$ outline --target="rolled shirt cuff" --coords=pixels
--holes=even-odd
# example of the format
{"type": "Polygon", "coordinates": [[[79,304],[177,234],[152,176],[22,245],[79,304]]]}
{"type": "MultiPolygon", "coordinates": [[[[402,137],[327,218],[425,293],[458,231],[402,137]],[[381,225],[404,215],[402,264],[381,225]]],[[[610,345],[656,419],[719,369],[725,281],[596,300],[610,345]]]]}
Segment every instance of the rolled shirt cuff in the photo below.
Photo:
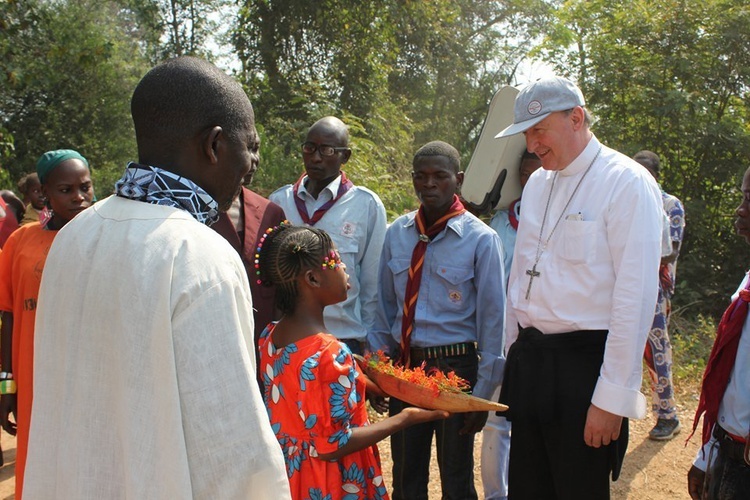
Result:
{"type": "Polygon", "coordinates": [[[639,391],[615,385],[606,381],[600,376],[597,382],[591,401],[595,406],[608,412],[628,418],[638,419],[645,418],[647,411],[647,401],[644,395],[639,391]]]}

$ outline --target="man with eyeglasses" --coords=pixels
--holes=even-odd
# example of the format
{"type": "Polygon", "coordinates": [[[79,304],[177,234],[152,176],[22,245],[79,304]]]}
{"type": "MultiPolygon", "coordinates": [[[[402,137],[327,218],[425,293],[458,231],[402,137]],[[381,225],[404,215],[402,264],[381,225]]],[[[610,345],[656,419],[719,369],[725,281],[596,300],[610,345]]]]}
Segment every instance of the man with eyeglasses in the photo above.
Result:
{"type": "Polygon", "coordinates": [[[311,126],[301,147],[305,172],[294,184],[287,185],[272,193],[269,199],[281,207],[292,224],[313,226],[329,233],[337,248],[350,276],[350,289],[346,301],[325,308],[325,323],[329,330],[340,340],[346,343],[354,353],[362,354],[366,333],[372,324],[375,311],[379,260],[383,245],[386,226],[386,218],[384,206],[378,196],[367,188],[355,186],[341,169],[351,156],[348,127],[338,118],[330,116],[320,119],[311,126]]]}

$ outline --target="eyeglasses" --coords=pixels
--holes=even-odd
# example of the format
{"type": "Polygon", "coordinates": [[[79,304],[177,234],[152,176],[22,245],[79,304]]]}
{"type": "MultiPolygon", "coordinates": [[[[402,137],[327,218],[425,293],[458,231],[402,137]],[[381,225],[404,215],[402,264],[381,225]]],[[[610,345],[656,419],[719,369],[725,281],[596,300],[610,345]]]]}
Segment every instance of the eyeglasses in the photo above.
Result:
{"type": "Polygon", "coordinates": [[[345,147],[336,147],[328,145],[323,144],[319,145],[310,141],[303,143],[301,147],[303,154],[314,154],[317,150],[322,157],[329,157],[333,156],[337,153],[342,152],[349,151],[349,148],[345,147]]]}

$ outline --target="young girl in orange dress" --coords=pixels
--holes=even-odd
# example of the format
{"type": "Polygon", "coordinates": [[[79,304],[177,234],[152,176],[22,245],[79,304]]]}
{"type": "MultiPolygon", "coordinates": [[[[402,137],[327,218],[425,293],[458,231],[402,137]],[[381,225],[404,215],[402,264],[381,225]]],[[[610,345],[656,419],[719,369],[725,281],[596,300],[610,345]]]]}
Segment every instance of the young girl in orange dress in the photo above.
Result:
{"type": "Polygon", "coordinates": [[[376,443],[397,431],[414,424],[448,417],[448,412],[409,408],[399,414],[372,424],[368,422],[364,389],[377,390],[359,369],[348,347],[326,332],[322,313],[326,306],[345,300],[349,286],[346,268],[327,233],[314,228],[283,224],[268,231],[260,241],[256,257],[256,266],[259,282],[276,285],[276,302],[283,315],[277,324],[269,324],[261,335],[259,368],[263,379],[265,401],[271,423],[284,453],[292,495],[295,500],[328,500],[389,499],[383,479],[376,443]]]}
{"type": "MultiPolygon", "coordinates": [[[[42,225],[38,222],[28,224],[15,231],[8,239],[0,256],[0,310],[2,314],[2,325],[0,329],[0,353],[2,364],[0,379],[12,378],[16,383],[16,394],[0,394],[0,425],[11,434],[17,433],[17,450],[15,470],[16,491],[15,498],[21,499],[32,403],[34,328],[38,293],[46,257],[58,230],[79,213],[91,205],[94,193],[87,160],[74,150],[58,150],[44,153],[37,163],[37,171],[51,217],[42,225]],[[15,424],[8,418],[10,413],[14,414],[15,424]]],[[[61,290],[60,293],[78,293],[72,282],[70,290],[61,290]]]]}

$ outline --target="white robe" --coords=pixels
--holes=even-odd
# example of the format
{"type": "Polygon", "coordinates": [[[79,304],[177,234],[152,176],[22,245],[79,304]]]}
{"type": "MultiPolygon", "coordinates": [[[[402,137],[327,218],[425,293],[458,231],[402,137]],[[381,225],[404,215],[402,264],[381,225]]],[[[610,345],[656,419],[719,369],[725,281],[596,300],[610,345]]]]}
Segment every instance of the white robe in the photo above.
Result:
{"type": "Polygon", "coordinates": [[[271,429],[255,376],[251,300],[245,270],[236,252],[220,236],[181,210],[111,196],[75,218],[58,233],[47,259],[39,298],[35,338],[34,397],[24,495],[29,499],[72,498],[78,499],[153,498],[277,499],[290,497],[281,449],[271,429]]]}

